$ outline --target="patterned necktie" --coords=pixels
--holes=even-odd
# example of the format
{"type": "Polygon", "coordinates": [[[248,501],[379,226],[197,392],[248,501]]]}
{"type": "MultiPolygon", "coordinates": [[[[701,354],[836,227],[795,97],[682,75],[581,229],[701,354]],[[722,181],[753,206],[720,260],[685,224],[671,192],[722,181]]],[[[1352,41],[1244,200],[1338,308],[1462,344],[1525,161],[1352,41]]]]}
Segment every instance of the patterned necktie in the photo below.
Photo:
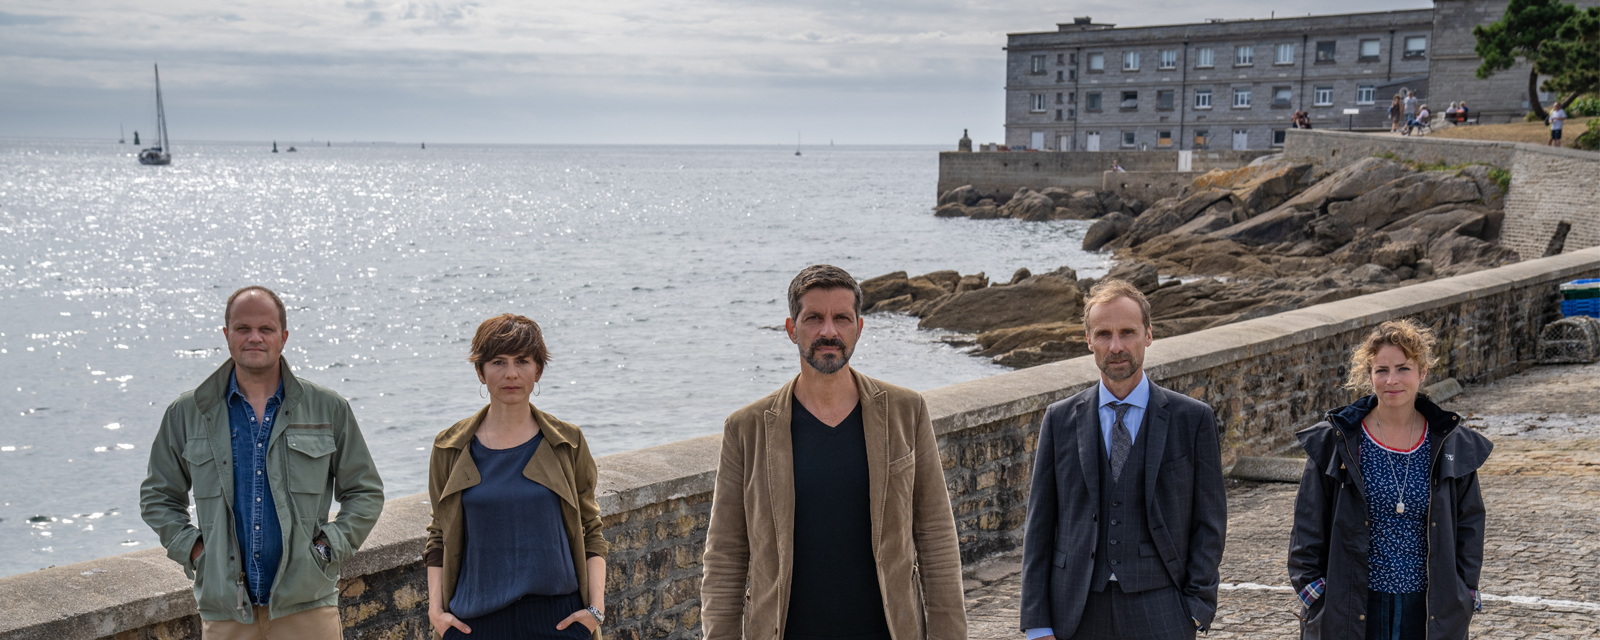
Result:
{"type": "Polygon", "coordinates": [[[1110,405],[1116,413],[1111,435],[1110,461],[1112,481],[1113,485],[1118,482],[1122,470],[1130,453],[1132,445],[1132,436],[1124,421],[1126,414],[1133,405],[1126,403],[1114,402],[1110,405]]]}

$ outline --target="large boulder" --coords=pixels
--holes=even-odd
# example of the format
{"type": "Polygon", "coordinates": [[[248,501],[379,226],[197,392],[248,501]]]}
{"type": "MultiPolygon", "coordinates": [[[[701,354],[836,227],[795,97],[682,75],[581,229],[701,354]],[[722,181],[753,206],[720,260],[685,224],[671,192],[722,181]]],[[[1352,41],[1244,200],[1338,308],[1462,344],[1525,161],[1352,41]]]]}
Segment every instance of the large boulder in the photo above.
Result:
{"type": "Polygon", "coordinates": [[[1370,157],[1351,164],[1319,180],[1309,188],[1285,202],[1283,206],[1301,210],[1321,210],[1331,201],[1352,200],[1373,189],[1415,172],[1405,164],[1384,158],[1370,157]]]}
{"type": "Polygon", "coordinates": [[[1254,164],[1234,170],[1213,170],[1195,179],[1191,191],[1197,192],[1215,188],[1230,190],[1238,201],[1245,219],[1280,205],[1300,190],[1311,169],[1310,164],[1279,163],[1254,164]]]}
{"type": "Polygon", "coordinates": [[[1354,239],[1328,256],[1334,263],[1342,265],[1355,266],[1363,265],[1373,261],[1373,255],[1392,240],[1387,234],[1382,232],[1367,231],[1357,234],[1354,239]]]}
{"type": "Polygon", "coordinates": [[[1229,199],[1232,193],[1224,189],[1210,189],[1180,198],[1166,198],[1153,205],[1137,218],[1129,231],[1111,242],[1111,246],[1119,248],[1136,246],[1143,242],[1176,229],[1195,218],[1202,212],[1220,201],[1229,199]]]}
{"type": "Polygon", "coordinates": [[[865,309],[872,309],[878,302],[904,295],[909,295],[912,290],[906,271],[898,271],[865,280],[858,283],[862,294],[861,307],[865,309]]]}
{"type": "Polygon", "coordinates": [[[1349,201],[1329,203],[1328,208],[1329,216],[1344,220],[1354,229],[1378,229],[1412,214],[1444,205],[1473,203],[1480,200],[1478,189],[1471,179],[1445,172],[1432,171],[1411,174],[1372,189],[1349,201]]]}
{"type": "Polygon", "coordinates": [[[983,197],[975,188],[970,185],[964,185],[950,190],[940,195],[937,204],[941,206],[954,203],[964,206],[969,206],[977,203],[983,197]]]}
{"type": "Polygon", "coordinates": [[[1491,224],[1491,214],[1500,213],[1479,205],[1444,205],[1413,214],[1381,228],[1394,239],[1415,242],[1425,247],[1446,234],[1455,233],[1492,241],[1498,234],[1498,224],[1491,224]],[[1493,226],[1494,236],[1488,236],[1493,226]]]}
{"type": "Polygon", "coordinates": [[[1111,279],[1123,280],[1132,285],[1142,293],[1149,294],[1160,287],[1158,270],[1153,266],[1142,262],[1124,262],[1115,266],[1102,280],[1111,279]]]}
{"type": "Polygon", "coordinates": [[[1461,170],[1460,175],[1472,180],[1478,188],[1484,205],[1493,209],[1503,209],[1505,192],[1491,176],[1492,167],[1484,165],[1471,165],[1461,170]]]}
{"type": "Polygon", "coordinates": [[[1134,218],[1126,213],[1116,212],[1101,218],[1091,225],[1087,231],[1082,243],[1082,249],[1086,251],[1097,251],[1129,230],[1135,222],[1134,218]]]}
{"type": "Polygon", "coordinates": [[[962,277],[956,270],[940,270],[917,276],[911,280],[926,280],[940,287],[946,293],[954,292],[962,277]]]}
{"type": "Polygon", "coordinates": [[[1433,242],[1428,248],[1428,257],[1435,272],[1441,275],[1453,275],[1481,269],[1495,267],[1519,261],[1519,257],[1514,251],[1498,244],[1459,234],[1449,234],[1433,242]]]}
{"type": "Polygon", "coordinates": [[[1080,322],[1081,318],[1060,321],[1026,325],[983,332],[975,338],[981,350],[976,355],[991,357],[1000,355],[1017,349],[1037,346],[1045,342],[1075,340],[1082,343],[1084,339],[1084,328],[1080,322]]]}
{"type": "Polygon", "coordinates": [[[1213,237],[1230,240],[1251,245],[1261,245],[1303,241],[1306,226],[1320,215],[1318,211],[1301,209],[1285,204],[1272,210],[1244,221],[1211,233],[1213,237]]]}
{"type": "Polygon", "coordinates": [[[1091,354],[1084,340],[1060,340],[1045,342],[1036,346],[1016,349],[993,359],[996,364],[1016,368],[1026,368],[1091,354]]]}
{"type": "Polygon", "coordinates": [[[1083,297],[1077,288],[1074,279],[1047,274],[1029,278],[1019,283],[1001,287],[992,287],[952,295],[926,313],[919,324],[919,328],[930,329],[935,328],[971,332],[976,332],[1077,318],[1081,314],[1083,297]]]}
{"type": "Polygon", "coordinates": [[[969,215],[966,205],[958,203],[952,202],[943,204],[935,208],[935,217],[964,217],[969,215]]]}
{"type": "Polygon", "coordinates": [[[1055,212],[1055,201],[1047,195],[1024,188],[1018,191],[1010,201],[1000,207],[999,214],[1004,217],[1029,221],[1043,221],[1053,219],[1055,212]]]}

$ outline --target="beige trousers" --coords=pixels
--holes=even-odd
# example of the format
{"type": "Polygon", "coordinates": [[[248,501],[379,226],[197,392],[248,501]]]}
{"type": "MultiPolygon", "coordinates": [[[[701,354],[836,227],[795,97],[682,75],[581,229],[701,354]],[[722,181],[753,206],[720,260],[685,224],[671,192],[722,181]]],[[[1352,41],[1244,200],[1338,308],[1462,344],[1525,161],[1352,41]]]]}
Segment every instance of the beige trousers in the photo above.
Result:
{"type": "Polygon", "coordinates": [[[248,625],[233,621],[202,621],[202,640],[342,640],[342,629],[338,607],[332,606],[311,609],[272,620],[268,620],[268,608],[264,606],[254,606],[255,623],[248,625]]]}

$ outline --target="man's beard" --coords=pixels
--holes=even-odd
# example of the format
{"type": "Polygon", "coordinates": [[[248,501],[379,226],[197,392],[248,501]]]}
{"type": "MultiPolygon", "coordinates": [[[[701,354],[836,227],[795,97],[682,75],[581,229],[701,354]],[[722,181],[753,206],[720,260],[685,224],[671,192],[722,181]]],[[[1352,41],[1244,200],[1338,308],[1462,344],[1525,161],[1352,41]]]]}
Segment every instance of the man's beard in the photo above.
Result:
{"type": "Polygon", "coordinates": [[[1130,352],[1114,356],[1108,356],[1105,362],[1099,363],[1098,367],[1106,377],[1114,381],[1119,381],[1129,379],[1142,368],[1142,362],[1135,359],[1130,352]],[[1118,371],[1114,373],[1112,369],[1113,365],[1128,365],[1126,371],[1118,371]]]}
{"type": "Polygon", "coordinates": [[[852,353],[843,340],[836,338],[817,338],[811,343],[810,347],[801,351],[802,358],[814,369],[823,374],[833,374],[846,366],[852,353]],[[841,352],[838,356],[831,355],[819,358],[816,352],[818,347],[829,346],[840,348],[841,352]]]}

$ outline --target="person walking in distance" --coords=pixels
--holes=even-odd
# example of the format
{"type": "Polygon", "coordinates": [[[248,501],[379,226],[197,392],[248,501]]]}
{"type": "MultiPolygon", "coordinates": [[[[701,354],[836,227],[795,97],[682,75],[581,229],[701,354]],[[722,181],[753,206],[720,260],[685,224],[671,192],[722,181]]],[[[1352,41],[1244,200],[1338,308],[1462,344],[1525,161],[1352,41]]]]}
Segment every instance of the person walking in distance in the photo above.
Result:
{"type": "Polygon", "coordinates": [[[1308,456],[1296,498],[1287,565],[1290,582],[1299,594],[1302,638],[1328,640],[1465,640],[1474,611],[1482,609],[1478,592],[1483,556],[1486,517],[1477,471],[1492,452],[1493,444],[1480,433],[1462,426],[1460,416],[1436,406],[1420,389],[1435,361],[1433,332],[1413,320],[1384,321],[1357,345],[1350,356],[1347,388],[1364,395],[1351,404],[1328,412],[1324,421],[1296,434],[1308,456]]]}
{"type": "Polygon", "coordinates": [[[1196,632],[1207,629],[1215,616],[1227,518],[1218,429],[1210,406],[1152,383],[1142,370],[1145,349],[1153,343],[1148,303],[1142,293],[1127,282],[1109,279],[1094,286],[1084,304],[1087,341],[1102,375],[1100,383],[1048,407],[1040,429],[1025,522],[1020,626],[1029,639],[1096,640],[1150,640],[1195,638],[1196,632]]]}
{"type": "Polygon", "coordinates": [[[1548,118],[1550,133],[1549,146],[1561,147],[1561,141],[1562,131],[1567,114],[1560,102],[1555,102],[1548,118]]]}
{"type": "Polygon", "coordinates": [[[1411,90],[1407,89],[1405,92],[1405,97],[1403,102],[1405,121],[1408,123],[1415,120],[1415,115],[1420,101],[1416,98],[1411,90]]]}
{"type": "Polygon", "coordinates": [[[799,347],[800,373],[778,390],[730,415],[725,423],[703,562],[702,625],[705,640],[965,640],[967,633],[956,528],[929,412],[921,394],[862,375],[849,364],[863,329],[860,288],[850,274],[834,266],[818,265],[803,269],[788,286],[787,335],[799,347]]]}
{"type": "Polygon", "coordinates": [[[1402,95],[1397,93],[1393,98],[1388,110],[1388,115],[1391,126],[1391,133],[1398,133],[1401,125],[1403,113],[1402,95]]]}
{"type": "Polygon", "coordinates": [[[347,401],[333,391],[296,377],[281,354],[289,335],[284,303],[266,287],[249,286],[232,293],[225,307],[223,331],[231,357],[193,391],[182,394],[167,408],[151,448],[147,477],[141,486],[141,516],[193,583],[204,640],[336,640],[342,637],[336,584],[341,563],[351,557],[370,533],[384,505],[381,480],[347,401]],[[330,521],[329,509],[336,498],[340,504],[338,516],[330,521]],[[191,491],[194,497],[194,513],[189,513],[191,491]]]}

